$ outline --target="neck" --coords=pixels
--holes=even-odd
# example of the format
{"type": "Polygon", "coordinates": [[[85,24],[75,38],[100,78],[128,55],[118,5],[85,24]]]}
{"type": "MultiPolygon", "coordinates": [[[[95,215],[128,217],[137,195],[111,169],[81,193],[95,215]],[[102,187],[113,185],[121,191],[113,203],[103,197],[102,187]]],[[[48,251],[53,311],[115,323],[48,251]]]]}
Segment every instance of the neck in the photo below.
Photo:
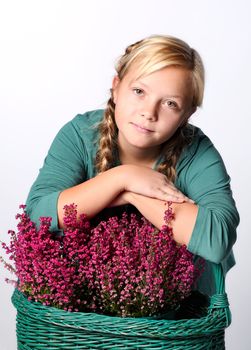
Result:
{"type": "Polygon", "coordinates": [[[130,149],[124,150],[119,146],[118,148],[119,156],[121,164],[129,164],[145,166],[152,168],[154,165],[159,156],[160,152],[160,148],[156,149],[144,149],[144,150],[137,148],[130,149]]]}

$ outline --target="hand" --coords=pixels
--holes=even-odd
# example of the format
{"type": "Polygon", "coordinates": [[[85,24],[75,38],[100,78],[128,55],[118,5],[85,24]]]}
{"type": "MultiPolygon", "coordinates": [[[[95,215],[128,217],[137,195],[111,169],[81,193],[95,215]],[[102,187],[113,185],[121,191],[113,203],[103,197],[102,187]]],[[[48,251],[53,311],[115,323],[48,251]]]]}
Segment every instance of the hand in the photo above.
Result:
{"type": "Polygon", "coordinates": [[[170,201],[180,203],[185,202],[189,202],[194,203],[194,201],[190,199],[177,189],[171,181],[169,181],[165,175],[150,168],[141,166],[133,165],[124,165],[122,166],[124,173],[124,181],[125,185],[124,190],[130,192],[136,193],[141,195],[165,201],[170,201]]]}

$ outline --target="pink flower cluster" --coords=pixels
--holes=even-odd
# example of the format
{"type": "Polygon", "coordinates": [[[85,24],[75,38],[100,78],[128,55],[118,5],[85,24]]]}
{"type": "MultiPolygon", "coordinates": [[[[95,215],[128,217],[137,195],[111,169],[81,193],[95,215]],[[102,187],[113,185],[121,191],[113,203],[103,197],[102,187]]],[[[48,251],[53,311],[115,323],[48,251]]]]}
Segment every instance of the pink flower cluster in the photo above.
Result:
{"type": "Polygon", "coordinates": [[[19,222],[17,226],[19,232],[9,231],[11,238],[9,246],[4,243],[2,245],[9,257],[15,264],[15,269],[5,262],[7,269],[15,271],[18,278],[18,289],[26,294],[28,298],[49,305],[71,311],[95,312],[110,315],[140,317],[158,315],[177,307],[181,300],[188,296],[200,272],[193,262],[193,255],[183,246],[177,245],[172,236],[172,230],[169,225],[174,216],[169,204],[165,214],[166,224],[159,231],[144,218],[134,214],[123,213],[121,219],[116,216],[101,222],[93,228],[84,214],[77,219],[77,207],[73,204],[65,207],[64,228],[64,235],[58,236],[50,231],[51,218],[40,217],[40,226],[38,230],[25,211],[17,216],[19,222]]]}

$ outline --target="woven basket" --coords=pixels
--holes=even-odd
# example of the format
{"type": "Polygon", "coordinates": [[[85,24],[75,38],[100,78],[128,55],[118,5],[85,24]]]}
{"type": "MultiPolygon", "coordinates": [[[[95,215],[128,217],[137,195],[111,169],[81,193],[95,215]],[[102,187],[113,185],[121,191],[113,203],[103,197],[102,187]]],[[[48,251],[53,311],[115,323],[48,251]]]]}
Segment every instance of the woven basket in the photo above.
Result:
{"type": "Polygon", "coordinates": [[[69,312],[42,305],[36,302],[31,302],[16,289],[12,297],[12,301],[17,310],[17,341],[19,350],[38,349],[44,350],[65,349],[152,349],[174,349],[178,350],[201,349],[225,349],[224,340],[224,332],[231,322],[231,317],[225,287],[223,274],[220,265],[214,265],[213,269],[216,285],[216,294],[211,297],[206,297],[198,293],[186,300],[176,314],[175,319],[155,318],[124,318],[107,316],[93,313],[69,312]]]}

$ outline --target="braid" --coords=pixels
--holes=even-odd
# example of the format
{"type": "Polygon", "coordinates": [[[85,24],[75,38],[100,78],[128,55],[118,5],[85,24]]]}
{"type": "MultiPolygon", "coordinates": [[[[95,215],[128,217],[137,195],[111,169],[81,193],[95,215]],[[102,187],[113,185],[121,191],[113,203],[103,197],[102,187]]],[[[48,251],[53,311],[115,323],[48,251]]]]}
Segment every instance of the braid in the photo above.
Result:
{"type": "Polygon", "coordinates": [[[111,168],[114,161],[114,151],[117,146],[117,128],[115,123],[114,116],[115,105],[112,97],[107,101],[107,106],[105,110],[104,117],[99,127],[100,132],[100,136],[99,147],[96,157],[96,168],[99,173],[103,172],[111,168]]]}
{"type": "Polygon", "coordinates": [[[176,166],[180,156],[184,148],[192,142],[193,130],[186,125],[179,128],[173,136],[163,147],[162,152],[164,159],[157,169],[160,172],[166,175],[168,179],[174,183],[176,178],[176,166]]]}

